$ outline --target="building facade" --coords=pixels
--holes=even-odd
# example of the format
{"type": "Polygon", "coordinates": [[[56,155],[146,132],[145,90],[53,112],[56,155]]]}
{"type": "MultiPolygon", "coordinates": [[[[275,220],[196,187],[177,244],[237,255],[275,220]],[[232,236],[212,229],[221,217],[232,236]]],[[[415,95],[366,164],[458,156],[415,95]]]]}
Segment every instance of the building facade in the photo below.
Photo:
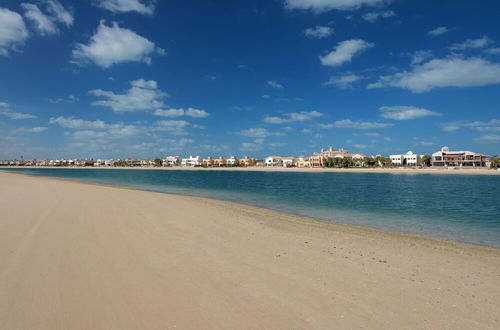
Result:
{"type": "Polygon", "coordinates": [[[487,155],[475,153],[470,151],[450,151],[448,147],[445,146],[439,151],[432,154],[432,166],[439,167],[486,167],[487,159],[487,155]]]}

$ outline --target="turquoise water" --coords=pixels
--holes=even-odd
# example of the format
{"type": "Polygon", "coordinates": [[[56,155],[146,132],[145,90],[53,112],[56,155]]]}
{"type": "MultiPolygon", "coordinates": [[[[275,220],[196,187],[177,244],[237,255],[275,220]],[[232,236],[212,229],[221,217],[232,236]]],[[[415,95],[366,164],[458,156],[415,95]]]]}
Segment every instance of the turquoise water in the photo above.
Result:
{"type": "Polygon", "coordinates": [[[462,175],[442,175],[355,173],[242,172],[238,171],[187,171],[177,170],[159,171],[155,170],[57,169],[7,169],[33,175],[71,179],[80,181],[132,187],[152,191],[213,198],[242,203],[338,223],[375,228],[397,232],[442,238],[500,248],[500,176],[462,175]]]}

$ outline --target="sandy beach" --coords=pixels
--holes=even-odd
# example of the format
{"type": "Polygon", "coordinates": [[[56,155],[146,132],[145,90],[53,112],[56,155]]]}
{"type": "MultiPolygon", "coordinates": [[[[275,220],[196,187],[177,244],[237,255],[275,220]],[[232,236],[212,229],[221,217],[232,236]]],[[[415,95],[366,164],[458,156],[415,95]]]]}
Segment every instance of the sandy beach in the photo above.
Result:
{"type": "MultiPolygon", "coordinates": [[[[402,235],[327,223],[234,203],[194,197],[187,197],[0,172],[0,329],[330,329],[499,329],[500,322],[500,250],[433,239],[402,235]]],[[[468,171],[448,171],[463,174],[468,171]]]]}

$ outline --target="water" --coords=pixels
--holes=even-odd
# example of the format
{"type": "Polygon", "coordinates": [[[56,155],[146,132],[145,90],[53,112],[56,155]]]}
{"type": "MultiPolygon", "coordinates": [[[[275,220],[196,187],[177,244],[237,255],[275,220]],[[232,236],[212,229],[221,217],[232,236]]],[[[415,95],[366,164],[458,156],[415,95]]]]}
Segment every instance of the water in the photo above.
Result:
{"type": "Polygon", "coordinates": [[[369,173],[324,173],[270,172],[154,170],[58,169],[9,169],[27,174],[130,187],[151,191],[206,197],[231,201],[338,223],[375,228],[397,232],[448,239],[487,246],[500,247],[500,176],[462,175],[437,175],[369,173]]]}

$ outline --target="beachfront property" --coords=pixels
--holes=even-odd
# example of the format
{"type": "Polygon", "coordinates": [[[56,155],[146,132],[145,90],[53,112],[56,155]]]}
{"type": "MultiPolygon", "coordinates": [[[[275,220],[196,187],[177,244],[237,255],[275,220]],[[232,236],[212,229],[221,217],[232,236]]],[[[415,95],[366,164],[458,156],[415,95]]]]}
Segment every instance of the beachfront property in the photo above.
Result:
{"type": "Polygon", "coordinates": [[[413,153],[412,151],[409,151],[405,154],[400,154],[390,155],[389,158],[390,158],[393,165],[402,166],[417,166],[421,165],[421,161],[422,155],[418,155],[413,153]]]}
{"type": "Polygon", "coordinates": [[[182,158],[181,162],[181,166],[184,167],[191,167],[202,166],[203,163],[201,157],[199,156],[190,156],[187,158],[182,158]]]}
{"type": "Polygon", "coordinates": [[[243,157],[245,158],[238,159],[238,165],[241,166],[247,167],[250,166],[256,166],[258,160],[250,158],[247,156],[243,157]]]}
{"type": "Polygon", "coordinates": [[[448,147],[444,146],[441,150],[432,154],[432,166],[435,167],[486,167],[487,161],[488,156],[483,154],[476,153],[469,151],[450,151],[448,147]]]}
{"type": "Polygon", "coordinates": [[[273,156],[269,156],[265,158],[265,163],[267,167],[291,167],[295,166],[296,160],[294,157],[287,157],[273,156]]]}
{"type": "Polygon", "coordinates": [[[162,161],[162,165],[168,167],[180,166],[181,159],[179,156],[168,156],[162,161]]]}
{"type": "Polygon", "coordinates": [[[235,166],[239,165],[238,160],[236,157],[233,156],[229,157],[226,161],[226,165],[229,166],[235,166]]]}
{"type": "Polygon", "coordinates": [[[226,159],[222,156],[218,157],[220,158],[214,159],[214,166],[218,167],[222,167],[227,165],[227,163],[226,159]]]}

